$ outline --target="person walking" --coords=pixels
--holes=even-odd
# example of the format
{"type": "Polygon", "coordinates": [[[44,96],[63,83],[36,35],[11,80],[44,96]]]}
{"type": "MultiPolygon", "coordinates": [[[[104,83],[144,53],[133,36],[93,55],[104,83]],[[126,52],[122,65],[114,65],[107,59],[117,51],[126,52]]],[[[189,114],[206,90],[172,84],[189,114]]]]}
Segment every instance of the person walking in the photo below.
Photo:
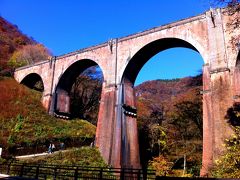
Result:
{"type": "Polygon", "coordinates": [[[2,146],[0,144],[0,159],[2,155],[2,146]]]}
{"type": "Polygon", "coordinates": [[[52,144],[52,154],[55,150],[55,146],[56,145],[52,144]]]}
{"type": "Polygon", "coordinates": [[[50,155],[53,151],[53,144],[51,142],[48,148],[48,152],[50,155]]]}

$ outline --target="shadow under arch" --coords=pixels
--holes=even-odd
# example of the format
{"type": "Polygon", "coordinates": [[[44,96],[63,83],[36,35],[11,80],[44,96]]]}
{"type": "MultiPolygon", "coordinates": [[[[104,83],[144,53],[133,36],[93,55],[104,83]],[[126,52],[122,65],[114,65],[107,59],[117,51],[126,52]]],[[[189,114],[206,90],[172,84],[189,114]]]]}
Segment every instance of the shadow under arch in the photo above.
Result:
{"type": "Polygon", "coordinates": [[[236,67],[240,68],[240,52],[239,50],[237,57],[236,63],[236,67]]]}
{"type": "Polygon", "coordinates": [[[31,73],[29,74],[25,77],[24,78],[21,82],[21,84],[22,84],[32,89],[42,92],[44,91],[44,84],[42,79],[41,76],[36,73],[31,73]]]}
{"type": "MultiPolygon", "coordinates": [[[[140,49],[129,61],[124,70],[122,75],[120,84],[122,97],[119,98],[121,102],[118,103],[130,108],[121,108],[123,109],[121,113],[122,115],[122,122],[123,126],[122,135],[122,143],[124,147],[124,151],[122,153],[123,160],[122,164],[128,163],[127,158],[131,148],[128,148],[128,143],[124,140],[129,138],[127,137],[132,135],[127,133],[127,129],[131,129],[128,127],[128,122],[132,120],[132,116],[127,115],[129,114],[133,114],[135,115],[133,110],[136,109],[134,86],[135,81],[140,71],[145,64],[155,55],[165,50],[172,48],[178,47],[187,48],[195,51],[199,53],[202,58],[204,58],[197,49],[190,43],[184,40],[176,38],[163,38],[149,43],[140,49]],[[126,115],[126,111],[132,111],[127,113],[126,115]]],[[[143,168],[146,168],[146,164],[148,160],[140,157],[141,164],[143,168]]],[[[131,128],[137,130],[136,123],[134,123],[135,128],[131,128]]],[[[142,147],[139,153],[142,154],[142,147]]],[[[144,154],[147,156],[149,154],[144,154]]]]}
{"type": "Polygon", "coordinates": [[[235,95],[234,96],[234,100],[235,102],[239,102],[240,101],[239,99],[240,95],[239,97],[240,93],[240,51],[238,51],[237,57],[234,70],[234,74],[233,78],[235,95]]]}
{"type": "Polygon", "coordinates": [[[71,117],[71,113],[70,104],[71,104],[70,99],[70,95],[72,87],[76,80],[78,76],[82,73],[87,69],[94,66],[98,66],[101,71],[103,77],[103,72],[99,65],[94,61],[89,59],[83,59],[77,61],[69,66],[65,71],[60,77],[57,85],[55,89],[54,97],[54,102],[53,113],[58,117],[64,118],[68,118],[71,117]]]}

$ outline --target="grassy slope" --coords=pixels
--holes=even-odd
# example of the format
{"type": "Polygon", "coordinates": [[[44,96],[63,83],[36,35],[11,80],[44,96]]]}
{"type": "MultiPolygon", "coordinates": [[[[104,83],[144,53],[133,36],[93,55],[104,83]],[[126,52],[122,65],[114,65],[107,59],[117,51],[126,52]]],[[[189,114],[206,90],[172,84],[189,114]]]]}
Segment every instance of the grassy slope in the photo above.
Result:
{"type": "Polygon", "coordinates": [[[10,146],[19,145],[29,145],[39,143],[43,143],[47,140],[56,139],[76,138],[80,138],[84,137],[89,138],[94,137],[96,128],[95,126],[83,120],[73,120],[69,121],[55,118],[48,115],[42,106],[40,101],[41,97],[41,93],[31,90],[24,86],[17,83],[14,79],[10,78],[2,78],[0,81],[0,122],[1,126],[0,131],[0,142],[5,148],[10,146]]]}

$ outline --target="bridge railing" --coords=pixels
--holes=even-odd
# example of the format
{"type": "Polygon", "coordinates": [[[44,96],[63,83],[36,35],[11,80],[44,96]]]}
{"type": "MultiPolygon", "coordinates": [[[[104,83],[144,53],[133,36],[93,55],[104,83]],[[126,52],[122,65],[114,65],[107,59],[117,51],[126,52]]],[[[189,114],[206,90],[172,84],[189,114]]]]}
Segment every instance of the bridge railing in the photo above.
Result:
{"type": "Polygon", "coordinates": [[[7,174],[13,176],[17,176],[26,178],[43,179],[56,179],[54,180],[61,179],[71,180],[84,179],[110,179],[108,180],[114,179],[118,180],[131,179],[156,179],[155,171],[151,170],[144,171],[141,169],[128,169],[112,168],[90,167],[73,166],[53,165],[49,165],[43,164],[45,165],[39,164],[40,165],[32,164],[27,164],[19,163],[13,162],[15,163],[4,164],[0,164],[0,174],[7,174]]]}

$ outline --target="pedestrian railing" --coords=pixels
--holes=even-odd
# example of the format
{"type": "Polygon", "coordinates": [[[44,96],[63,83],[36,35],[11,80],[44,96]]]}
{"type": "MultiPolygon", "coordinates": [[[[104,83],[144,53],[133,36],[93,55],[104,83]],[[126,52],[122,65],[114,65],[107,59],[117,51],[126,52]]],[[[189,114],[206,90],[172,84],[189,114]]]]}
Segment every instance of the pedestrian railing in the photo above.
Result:
{"type": "Polygon", "coordinates": [[[108,168],[94,167],[69,166],[61,165],[53,165],[41,164],[37,165],[35,164],[27,164],[19,163],[13,162],[15,163],[4,164],[0,164],[0,173],[5,174],[27,178],[31,178],[43,180],[51,179],[58,180],[68,180],[91,179],[103,179],[110,180],[114,179],[118,180],[131,179],[156,179],[155,171],[151,170],[147,170],[145,171],[141,169],[108,168]]]}

